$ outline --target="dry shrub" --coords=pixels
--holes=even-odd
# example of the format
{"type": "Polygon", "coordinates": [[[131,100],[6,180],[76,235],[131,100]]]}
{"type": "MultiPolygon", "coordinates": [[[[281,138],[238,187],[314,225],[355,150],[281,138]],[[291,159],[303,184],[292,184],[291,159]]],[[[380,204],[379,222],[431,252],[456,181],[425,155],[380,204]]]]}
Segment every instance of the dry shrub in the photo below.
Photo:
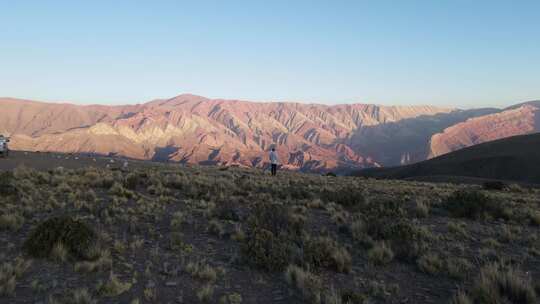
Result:
{"type": "Polygon", "coordinates": [[[444,271],[445,267],[444,261],[436,254],[430,253],[428,253],[423,255],[417,260],[417,264],[419,268],[422,272],[427,273],[433,275],[440,273],[444,271]]]}
{"type": "Polygon", "coordinates": [[[289,245],[290,241],[287,236],[283,234],[275,235],[270,231],[265,229],[255,229],[249,233],[244,242],[242,248],[242,252],[247,261],[258,267],[268,271],[279,271],[285,268],[291,258],[291,249],[289,245]]]}
{"type": "Polygon", "coordinates": [[[42,258],[50,256],[53,250],[57,244],[62,244],[65,248],[68,254],[77,259],[87,260],[95,258],[91,254],[97,242],[97,234],[93,229],[83,222],[79,220],[75,220],[70,217],[65,216],[48,219],[35,227],[31,232],[27,239],[24,243],[23,247],[26,253],[33,257],[42,258]]]}
{"type": "Polygon", "coordinates": [[[384,240],[389,244],[396,257],[402,260],[413,261],[426,250],[429,237],[429,233],[424,229],[420,228],[417,224],[404,218],[400,219],[395,219],[387,217],[382,217],[384,218],[372,219],[368,224],[367,230],[369,235],[376,240],[384,240]]]}
{"type": "Polygon", "coordinates": [[[14,179],[14,174],[10,171],[6,171],[4,172],[0,172],[0,195],[8,195],[17,194],[17,188],[13,185],[14,179]]]}
{"type": "Polygon", "coordinates": [[[219,200],[216,202],[216,206],[213,211],[213,215],[218,218],[222,220],[239,221],[240,219],[239,213],[238,213],[236,209],[236,205],[234,201],[230,199],[225,200],[224,198],[223,200],[219,200]]]}
{"type": "Polygon", "coordinates": [[[382,242],[377,242],[368,252],[368,257],[369,261],[377,265],[384,265],[389,263],[393,260],[394,256],[392,249],[388,246],[386,244],[383,240],[382,242]]]}
{"type": "Polygon", "coordinates": [[[0,270],[0,296],[13,296],[16,288],[17,281],[31,265],[31,261],[25,260],[20,257],[16,257],[13,262],[7,262],[1,265],[0,270]]]}
{"type": "Polygon", "coordinates": [[[482,184],[484,190],[492,190],[501,191],[508,187],[507,186],[504,182],[498,181],[486,181],[488,182],[484,182],[483,185],[482,184]]]}
{"type": "Polygon", "coordinates": [[[470,295],[474,299],[474,303],[479,303],[483,304],[492,303],[517,303],[530,304],[537,303],[537,296],[532,282],[525,274],[518,270],[499,264],[490,264],[482,269],[478,279],[476,280],[470,295]]]}
{"type": "Polygon", "coordinates": [[[345,207],[351,207],[360,206],[364,205],[367,201],[367,195],[365,189],[361,187],[346,186],[346,187],[325,188],[321,193],[321,199],[327,202],[333,202],[341,205],[345,207]]]}
{"type": "Polygon", "coordinates": [[[510,219],[512,215],[509,209],[501,202],[492,198],[480,191],[476,190],[458,190],[448,197],[443,204],[443,207],[453,216],[463,218],[481,219],[489,217],[495,218],[510,219]]]}
{"type": "Polygon", "coordinates": [[[125,178],[124,182],[124,186],[129,189],[133,190],[137,188],[137,187],[140,183],[140,178],[139,174],[135,173],[129,173],[125,178]]]}
{"type": "Polygon", "coordinates": [[[339,272],[350,272],[352,265],[352,260],[350,255],[346,249],[338,244],[336,241],[328,237],[317,237],[315,238],[309,238],[304,244],[304,251],[303,262],[312,267],[320,267],[333,269],[339,272]]]}
{"type": "Polygon", "coordinates": [[[116,275],[111,271],[108,280],[104,282],[100,282],[97,289],[100,295],[107,297],[115,297],[125,292],[130,290],[132,286],[132,282],[124,282],[120,281],[116,275]]]}
{"type": "Polygon", "coordinates": [[[14,213],[6,213],[8,214],[4,214],[0,215],[0,231],[5,230],[13,231],[17,231],[21,228],[24,223],[24,218],[18,214],[14,213]]]}
{"type": "Polygon", "coordinates": [[[295,220],[287,207],[279,204],[257,204],[253,209],[251,214],[247,222],[246,237],[242,245],[242,252],[246,260],[253,265],[268,271],[281,271],[288,265],[292,255],[292,248],[299,242],[303,228],[303,222],[295,220]]]}
{"type": "Polygon", "coordinates": [[[307,303],[321,303],[322,286],[322,282],[320,278],[313,274],[295,265],[289,265],[285,272],[285,278],[288,284],[295,289],[299,291],[303,298],[307,303]]]}

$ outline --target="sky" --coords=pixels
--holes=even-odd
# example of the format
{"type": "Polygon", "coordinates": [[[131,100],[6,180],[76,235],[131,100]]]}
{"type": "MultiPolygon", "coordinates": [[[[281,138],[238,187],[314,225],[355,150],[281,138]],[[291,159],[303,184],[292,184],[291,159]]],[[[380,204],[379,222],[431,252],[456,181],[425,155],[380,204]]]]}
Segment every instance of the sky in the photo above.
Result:
{"type": "Polygon", "coordinates": [[[493,106],[502,107],[540,97],[540,1],[485,1],[481,0],[379,1],[344,0],[202,1],[92,1],[0,0],[0,95],[46,101],[67,101],[76,103],[131,104],[188,93],[214,98],[229,98],[260,101],[292,101],[331,104],[360,102],[393,105],[426,104],[467,108],[493,106]]]}

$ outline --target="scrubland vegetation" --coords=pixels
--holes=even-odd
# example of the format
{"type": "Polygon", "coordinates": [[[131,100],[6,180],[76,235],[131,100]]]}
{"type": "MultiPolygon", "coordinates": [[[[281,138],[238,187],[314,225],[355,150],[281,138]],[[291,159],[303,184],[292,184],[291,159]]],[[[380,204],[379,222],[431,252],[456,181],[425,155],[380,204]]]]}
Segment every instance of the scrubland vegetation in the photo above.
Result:
{"type": "Polygon", "coordinates": [[[323,176],[283,172],[275,179],[260,171],[235,168],[178,167],[170,165],[157,165],[126,170],[94,169],[35,171],[26,168],[0,173],[0,303],[303,303],[337,304],[342,303],[538,303],[540,299],[540,190],[492,185],[487,187],[377,180],[348,177],[323,176]]]}

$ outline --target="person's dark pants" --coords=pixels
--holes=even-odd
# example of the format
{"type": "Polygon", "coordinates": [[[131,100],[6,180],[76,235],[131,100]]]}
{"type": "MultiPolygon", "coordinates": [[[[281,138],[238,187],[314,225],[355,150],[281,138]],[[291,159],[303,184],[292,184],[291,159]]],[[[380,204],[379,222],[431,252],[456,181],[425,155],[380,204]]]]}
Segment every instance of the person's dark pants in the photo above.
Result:
{"type": "Polygon", "coordinates": [[[277,164],[271,164],[271,172],[272,176],[275,176],[277,172],[277,164]]]}

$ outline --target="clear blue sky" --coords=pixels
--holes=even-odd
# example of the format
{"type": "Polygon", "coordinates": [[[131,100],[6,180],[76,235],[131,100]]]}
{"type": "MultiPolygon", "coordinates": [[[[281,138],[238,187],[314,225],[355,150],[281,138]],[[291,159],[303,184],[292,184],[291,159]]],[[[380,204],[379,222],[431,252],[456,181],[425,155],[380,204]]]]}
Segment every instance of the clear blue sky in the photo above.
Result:
{"type": "Polygon", "coordinates": [[[232,0],[212,1],[26,1],[0,0],[0,96],[83,103],[136,103],[188,92],[205,96],[254,100],[285,100],[333,104],[356,102],[387,104],[430,104],[461,107],[502,106],[521,101],[540,98],[540,1],[463,1],[455,0],[403,1],[300,1],[236,1],[232,0]]]}

